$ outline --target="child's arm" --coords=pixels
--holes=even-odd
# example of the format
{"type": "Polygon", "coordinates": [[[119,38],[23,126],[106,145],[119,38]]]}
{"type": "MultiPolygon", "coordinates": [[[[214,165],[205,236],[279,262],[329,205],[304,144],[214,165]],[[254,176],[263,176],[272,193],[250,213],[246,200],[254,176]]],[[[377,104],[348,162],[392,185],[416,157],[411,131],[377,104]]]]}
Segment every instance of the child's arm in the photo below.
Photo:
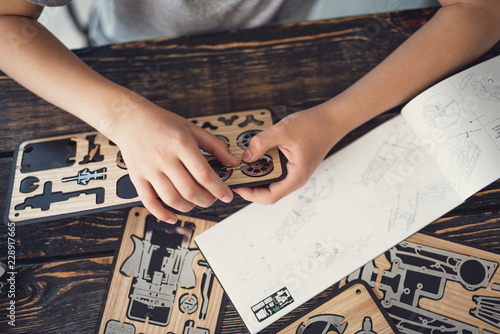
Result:
{"type": "Polygon", "coordinates": [[[227,202],[232,200],[232,191],[224,184],[210,167],[201,153],[200,148],[214,154],[224,165],[237,165],[238,161],[229,151],[224,142],[183,118],[159,107],[135,93],[106,79],[91,69],[63,45],[36,20],[43,8],[25,1],[15,0],[1,0],[0,5],[0,69],[24,86],[41,97],[85,121],[117,144],[121,150],[132,180],[143,203],[156,217],[164,221],[176,222],[175,214],[165,209],[157,198],[179,211],[189,211],[194,205],[209,206],[217,199],[227,202]]]}
{"type": "Polygon", "coordinates": [[[234,190],[247,200],[268,204],[274,203],[305,183],[331,148],[346,134],[360,125],[385,111],[404,103],[431,85],[472,61],[492,47],[500,38],[500,0],[441,0],[443,6],[434,17],[375,68],[341,94],[318,106],[289,116],[269,129],[258,134],[251,141],[242,158],[248,162],[256,160],[270,148],[277,146],[288,158],[286,178],[265,188],[242,188],[234,190]]]}

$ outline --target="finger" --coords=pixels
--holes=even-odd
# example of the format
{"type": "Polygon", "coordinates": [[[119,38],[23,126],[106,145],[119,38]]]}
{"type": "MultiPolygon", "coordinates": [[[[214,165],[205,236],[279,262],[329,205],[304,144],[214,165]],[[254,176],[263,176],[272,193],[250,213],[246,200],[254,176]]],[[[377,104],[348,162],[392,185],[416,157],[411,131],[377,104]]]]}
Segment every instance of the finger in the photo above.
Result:
{"type": "Polygon", "coordinates": [[[205,158],[197,149],[192,150],[186,150],[181,153],[179,157],[187,170],[200,186],[200,188],[209,193],[216,198],[226,203],[232,202],[233,196],[232,190],[224,183],[210,166],[205,158]]]}
{"type": "Polygon", "coordinates": [[[254,136],[251,140],[247,148],[243,153],[242,157],[243,161],[248,162],[253,162],[259,159],[270,149],[279,145],[279,138],[277,129],[277,125],[275,125],[263,131],[254,136]]]}
{"type": "Polygon", "coordinates": [[[216,157],[224,166],[235,166],[239,164],[239,161],[230,151],[227,144],[221,139],[217,137],[198,127],[197,126],[196,132],[196,136],[198,144],[200,148],[216,157]]]}
{"type": "Polygon", "coordinates": [[[301,187],[306,183],[308,178],[304,176],[304,169],[291,163],[287,163],[287,168],[288,172],[286,177],[282,180],[278,182],[269,184],[269,187],[246,187],[234,189],[234,191],[247,201],[255,202],[266,205],[275,204],[277,201],[293,192],[301,187]]]}
{"type": "Polygon", "coordinates": [[[156,193],[150,183],[146,180],[140,179],[142,180],[133,180],[133,183],[140,198],[143,204],[156,218],[160,220],[174,225],[177,221],[177,215],[164,207],[158,199],[156,193]]]}
{"type": "MultiPolygon", "coordinates": [[[[189,165],[193,164],[196,166],[196,162],[189,162],[191,159],[181,159],[185,161],[184,165],[181,161],[177,161],[170,165],[166,174],[172,184],[183,199],[202,207],[208,207],[214,203],[217,197],[211,193],[209,189],[206,189],[206,184],[197,179],[200,177],[195,167],[189,165]]],[[[214,180],[222,182],[208,164],[203,156],[196,150],[194,156],[199,155],[201,158],[201,163],[206,164],[206,169],[215,175],[209,180],[214,180]]]]}
{"type": "Polygon", "coordinates": [[[270,184],[268,187],[245,187],[234,189],[234,191],[247,201],[254,202],[266,205],[270,205],[275,204],[278,200],[292,192],[293,190],[290,182],[287,182],[286,178],[279,182],[270,184]]]}
{"type": "Polygon", "coordinates": [[[177,189],[172,183],[168,177],[162,173],[158,173],[154,180],[151,180],[151,183],[156,193],[161,200],[167,205],[179,211],[184,212],[188,212],[192,210],[195,205],[195,203],[185,198],[177,189]]]}

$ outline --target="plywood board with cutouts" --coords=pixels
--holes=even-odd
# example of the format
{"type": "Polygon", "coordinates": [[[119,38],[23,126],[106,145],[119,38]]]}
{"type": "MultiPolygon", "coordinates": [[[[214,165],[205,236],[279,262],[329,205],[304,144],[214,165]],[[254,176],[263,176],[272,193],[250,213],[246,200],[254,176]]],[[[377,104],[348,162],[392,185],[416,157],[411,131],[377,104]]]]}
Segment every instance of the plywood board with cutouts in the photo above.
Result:
{"type": "Polygon", "coordinates": [[[349,276],[345,281],[361,279],[371,286],[389,315],[401,333],[462,333],[491,334],[500,332],[500,273],[498,269],[500,262],[500,255],[452,240],[421,233],[417,233],[387,251],[349,276]]]}
{"type": "MultiPolygon", "coordinates": [[[[87,132],[26,141],[19,144],[16,148],[11,176],[5,222],[27,223],[133,206],[141,203],[128,173],[127,166],[121,155],[120,148],[98,132],[87,132]]],[[[233,155],[241,162],[236,166],[223,166],[213,155],[201,150],[209,164],[221,179],[232,188],[267,184],[282,179],[286,174],[284,157],[276,147],[272,149],[254,163],[244,163],[241,158],[252,137],[273,124],[271,112],[266,109],[246,111],[191,118],[191,121],[225,141],[233,155]]]]}
{"type": "Polygon", "coordinates": [[[134,207],[130,211],[121,242],[120,248],[115,260],[115,265],[105,304],[97,330],[97,334],[137,334],[141,333],[154,334],[180,333],[191,334],[208,334],[215,333],[221,324],[220,320],[225,306],[224,292],[211,269],[194,243],[192,238],[217,223],[212,221],[180,215],[175,225],[157,220],[143,207],[134,207]]]}
{"type": "Polygon", "coordinates": [[[277,334],[310,334],[327,333],[350,334],[382,334],[397,333],[391,321],[375,296],[371,290],[367,285],[361,282],[353,282],[339,290],[335,291],[333,295],[326,301],[318,305],[315,305],[313,309],[284,327],[277,334]]]}

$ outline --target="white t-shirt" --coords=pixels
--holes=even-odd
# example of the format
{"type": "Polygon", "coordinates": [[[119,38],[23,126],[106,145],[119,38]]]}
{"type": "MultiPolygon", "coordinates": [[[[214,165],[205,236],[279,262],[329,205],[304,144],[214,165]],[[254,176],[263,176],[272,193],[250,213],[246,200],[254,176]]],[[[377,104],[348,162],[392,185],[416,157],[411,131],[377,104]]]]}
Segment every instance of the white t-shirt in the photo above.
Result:
{"type": "MultiPolygon", "coordinates": [[[[237,29],[253,28],[267,24],[293,22],[304,20],[315,0],[139,0],[97,0],[95,5],[89,29],[90,38],[94,46],[154,38],[195,34],[216,32],[237,29]]],[[[29,0],[35,3],[46,6],[58,6],[67,4],[72,0],[29,0]]]]}

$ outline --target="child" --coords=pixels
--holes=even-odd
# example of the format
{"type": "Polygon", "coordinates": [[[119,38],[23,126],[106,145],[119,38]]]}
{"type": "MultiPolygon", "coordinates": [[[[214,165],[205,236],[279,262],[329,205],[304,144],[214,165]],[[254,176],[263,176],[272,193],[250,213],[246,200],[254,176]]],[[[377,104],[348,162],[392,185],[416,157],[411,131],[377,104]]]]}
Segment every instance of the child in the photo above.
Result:
{"type": "MultiPolygon", "coordinates": [[[[132,180],[143,203],[158,219],[173,223],[177,220],[175,214],[164,208],[159,199],[171,207],[184,212],[189,211],[194,205],[209,206],[217,199],[227,202],[232,201],[232,192],[216,175],[202,156],[199,149],[212,153],[220,161],[227,166],[239,164],[237,159],[230,154],[224,142],[175,114],[159,107],[135,93],[104,78],[88,67],[36,21],[43,8],[24,0],[1,0],[0,5],[0,69],[26,87],[48,101],[80,118],[108,137],[120,147],[132,180]]],[[[247,200],[271,204],[304,184],[331,148],[348,132],[377,115],[406,101],[427,87],[475,59],[500,40],[500,6],[497,0],[441,0],[442,7],[428,23],[404,43],[379,65],[344,92],[313,108],[289,116],[277,124],[253,138],[243,158],[248,162],[256,160],[271,147],[278,146],[288,159],[286,178],[265,188],[241,188],[236,191],[247,200]]],[[[287,7],[284,0],[222,0],[206,2],[217,4],[212,16],[208,15],[207,29],[228,29],[232,26],[224,23],[228,17],[237,17],[243,22],[252,22],[238,27],[248,27],[270,22],[275,17],[286,14],[280,11],[287,7]]],[[[164,5],[173,2],[182,4],[180,13],[191,19],[194,14],[205,15],[203,11],[196,12],[194,6],[204,3],[191,0],[165,0],[164,5]]],[[[140,16],[151,12],[151,4],[159,5],[160,0],[147,4],[148,10],[136,11],[140,16]]],[[[69,0],[36,0],[44,4],[69,2],[69,0]]],[[[117,1],[116,9],[129,2],[117,1]]],[[[298,4],[299,0],[288,0],[290,4],[298,4]]]]}

